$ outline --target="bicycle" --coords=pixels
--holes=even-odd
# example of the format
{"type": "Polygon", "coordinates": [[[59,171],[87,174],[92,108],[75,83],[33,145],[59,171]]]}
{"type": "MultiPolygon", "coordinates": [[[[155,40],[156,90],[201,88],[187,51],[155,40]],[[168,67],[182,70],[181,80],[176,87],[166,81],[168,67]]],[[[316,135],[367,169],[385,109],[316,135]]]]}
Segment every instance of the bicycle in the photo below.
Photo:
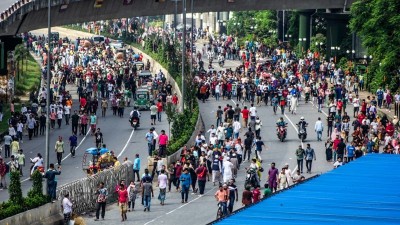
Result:
{"type": "Polygon", "coordinates": [[[216,204],[218,205],[217,214],[216,219],[219,219],[223,217],[223,208],[221,203],[216,204]]]}

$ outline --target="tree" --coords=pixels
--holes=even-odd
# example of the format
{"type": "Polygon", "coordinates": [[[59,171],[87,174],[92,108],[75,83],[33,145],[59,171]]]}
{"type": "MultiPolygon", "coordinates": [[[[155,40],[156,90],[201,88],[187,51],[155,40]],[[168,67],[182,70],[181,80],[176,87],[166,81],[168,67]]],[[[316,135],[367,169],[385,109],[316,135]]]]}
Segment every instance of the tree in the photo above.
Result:
{"type": "Polygon", "coordinates": [[[352,4],[351,13],[350,27],[352,31],[357,33],[361,37],[363,45],[368,49],[368,55],[372,55],[373,59],[369,65],[367,79],[366,81],[367,87],[370,83],[372,90],[376,90],[380,86],[387,86],[393,91],[397,90],[400,84],[399,79],[399,74],[400,62],[398,59],[400,56],[400,5],[397,0],[358,0],[352,4]]]}
{"type": "Polygon", "coordinates": [[[35,170],[32,175],[31,177],[33,182],[32,187],[32,188],[28,193],[28,197],[43,196],[43,182],[42,184],[43,179],[42,174],[37,170],[35,170]]]}

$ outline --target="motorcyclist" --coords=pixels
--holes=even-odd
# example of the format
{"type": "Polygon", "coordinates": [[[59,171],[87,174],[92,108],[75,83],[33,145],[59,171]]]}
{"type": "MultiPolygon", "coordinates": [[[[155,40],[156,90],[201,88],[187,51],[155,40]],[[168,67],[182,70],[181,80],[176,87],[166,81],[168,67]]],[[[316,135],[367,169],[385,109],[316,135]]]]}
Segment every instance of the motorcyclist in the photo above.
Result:
{"type": "Polygon", "coordinates": [[[305,133],[306,132],[306,128],[308,124],[305,120],[303,116],[302,116],[298,124],[297,125],[299,128],[299,130],[304,129],[305,133]]]}
{"type": "Polygon", "coordinates": [[[140,125],[140,113],[138,109],[136,108],[138,107],[133,107],[135,108],[131,111],[130,116],[130,121],[132,125],[133,120],[136,119],[137,121],[137,125],[140,125]]]}
{"type": "Polygon", "coordinates": [[[286,127],[287,123],[284,121],[283,117],[279,117],[281,118],[277,121],[276,125],[277,127],[277,133],[279,133],[279,127],[283,127],[286,133],[286,127]]]}

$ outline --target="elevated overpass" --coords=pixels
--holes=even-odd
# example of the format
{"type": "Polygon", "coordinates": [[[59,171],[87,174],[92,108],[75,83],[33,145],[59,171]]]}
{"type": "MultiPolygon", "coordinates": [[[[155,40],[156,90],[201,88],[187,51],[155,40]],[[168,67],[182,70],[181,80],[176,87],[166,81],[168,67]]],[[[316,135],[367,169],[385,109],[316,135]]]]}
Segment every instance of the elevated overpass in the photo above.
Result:
{"type": "MultiPolygon", "coordinates": [[[[52,5],[51,10],[51,14],[52,26],[57,26],[75,23],[138,16],[150,16],[170,14],[175,14],[175,0],[132,0],[133,4],[124,4],[124,2],[129,0],[103,0],[101,7],[94,7],[96,1],[102,0],[50,0],[52,5]],[[65,10],[61,10],[62,5],[67,6],[65,10]]],[[[193,12],[197,13],[204,12],[231,11],[261,10],[266,9],[271,9],[275,10],[282,9],[314,9],[337,8],[347,8],[356,0],[256,0],[193,0],[193,12]]],[[[6,6],[16,1],[10,0],[1,0],[0,7],[0,36],[7,35],[13,35],[23,32],[41,28],[47,27],[47,10],[48,0],[20,0],[12,5],[6,6]]],[[[182,0],[178,0],[178,14],[182,9],[182,0]]],[[[189,7],[191,0],[186,0],[189,7]]]]}

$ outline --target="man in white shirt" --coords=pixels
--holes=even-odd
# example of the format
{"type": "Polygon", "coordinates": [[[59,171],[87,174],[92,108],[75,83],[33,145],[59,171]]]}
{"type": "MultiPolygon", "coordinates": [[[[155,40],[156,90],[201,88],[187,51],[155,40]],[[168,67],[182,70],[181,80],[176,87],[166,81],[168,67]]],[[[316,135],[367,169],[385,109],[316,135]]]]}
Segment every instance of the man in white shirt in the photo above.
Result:
{"type": "Polygon", "coordinates": [[[206,132],[209,133],[210,133],[209,138],[210,139],[211,139],[213,132],[215,134],[216,133],[216,129],[215,129],[214,125],[211,125],[210,129],[206,132]]]}
{"type": "Polygon", "coordinates": [[[251,104],[251,106],[249,110],[250,112],[250,116],[251,120],[255,120],[255,119],[257,115],[257,111],[255,106],[253,105],[255,104],[251,104]]]}
{"type": "Polygon", "coordinates": [[[66,105],[65,107],[64,105],[64,109],[65,119],[66,125],[69,125],[69,121],[70,117],[71,107],[66,105]]]}
{"type": "Polygon", "coordinates": [[[357,94],[356,96],[353,100],[354,111],[353,115],[356,119],[356,115],[357,116],[359,111],[360,103],[358,96],[357,94]]]}
{"type": "Polygon", "coordinates": [[[317,134],[317,141],[322,141],[321,137],[322,139],[323,128],[323,124],[320,117],[319,116],[317,121],[316,121],[314,129],[317,134]]]}
{"type": "Polygon", "coordinates": [[[241,128],[241,123],[237,120],[235,120],[233,124],[232,123],[234,135],[234,139],[237,139],[239,137],[239,133],[241,128]]]}
{"type": "Polygon", "coordinates": [[[62,208],[64,216],[64,224],[69,224],[69,222],[71,218],[72,211],[72,207],[73,205],[69,199],[69,193],[67,193],[64,197],[62,201],[62,208]]]}
{"type": "Polygon", "coordinates": [[[211,145],[216,145],[217,141],[217,135],[216,137],[215,133],[211,133],[211,136],[209,141],[211,145]]]}

